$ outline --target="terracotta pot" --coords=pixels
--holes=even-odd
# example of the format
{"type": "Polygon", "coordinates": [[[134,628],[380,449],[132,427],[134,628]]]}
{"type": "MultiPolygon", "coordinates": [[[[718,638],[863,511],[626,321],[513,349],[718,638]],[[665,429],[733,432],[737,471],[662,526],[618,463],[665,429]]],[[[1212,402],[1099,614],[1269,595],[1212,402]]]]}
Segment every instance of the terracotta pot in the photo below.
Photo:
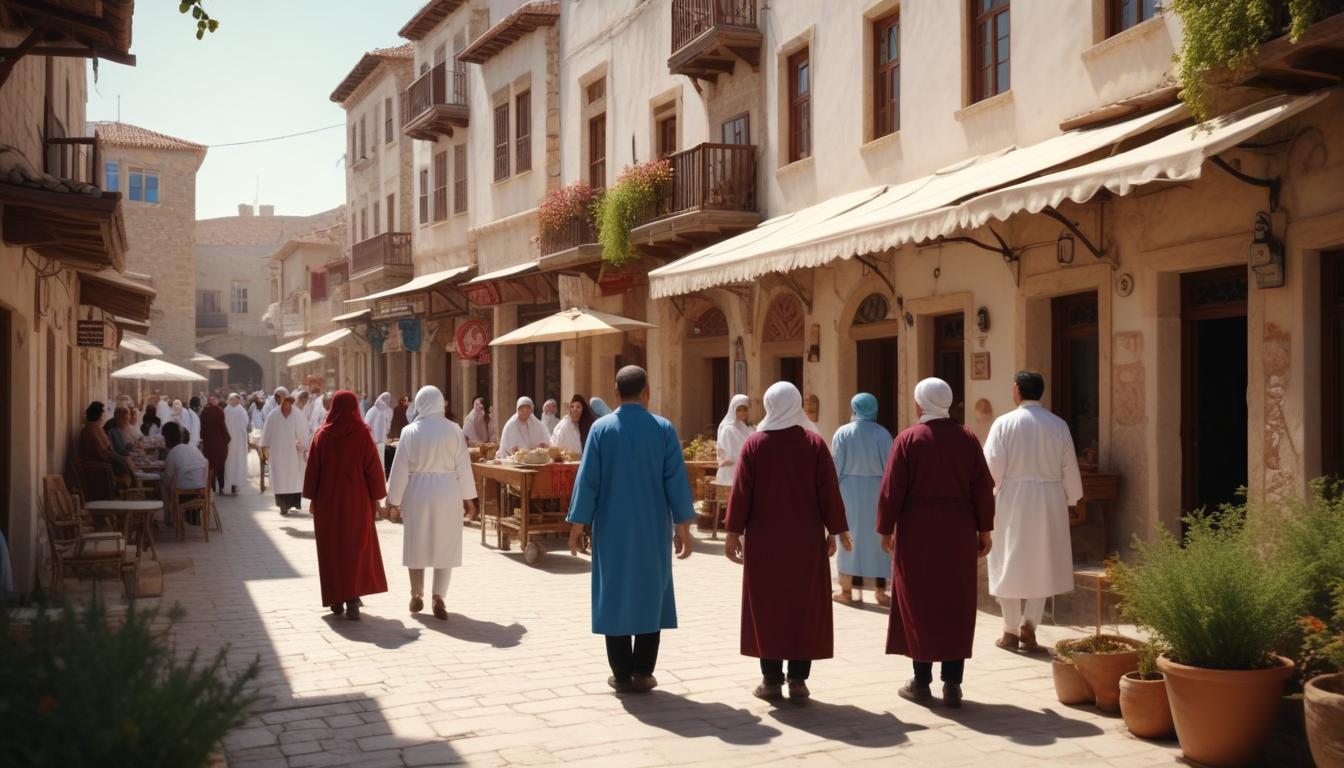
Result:
{"type": "MultiPolygon", "coordinates": [[[[1074,651],[1071,657],[1079,672],[1088,684],[1094,695],[1097,708],[1105,712],[1119,712],[1119,692],[1120,679],[1128,672],[1136,671],[1138,667],[1138,656],[1137,649],[1115,653],[1090,653],[1074,651]]],[[[1102,637],[1120,642],[1130,643],[1136,648],[1139,643],[1128,638],[1103,634],[1102,637]]]]}
{"type": "Polygon", "coordinates": [[[1161,656],[1156,663],[1166,679],[1166,687],[1178,740],[1186,759],[1212,766],[1243,766],[1257,761],[1271,738],[1282,696],[1284,683],[1293,673],[1294,663],[1286,658],[1275,656],[1279,666],[1258,670],[1213,670],[1183,665],[1161,656]]]}
{"type": "Polygon", "coordinates": [[[1123,675],[1119,683],[1119,705],[1125,723],[1132,734],[1139,738],[1158,739],[1170,737],[1175,732],[1164,679],[1148,680],[1139,679],[1137,671],[1123,675]]]}
{"type": "Polygon", "coordinates": [[[1304,691],[1306,730],[1312,756],[1319,768],[1344,768],[1344,672],[1314,677],[1306,685],[1304,691]]]}
{"type": "Polygon", "coordinates": [[[1055,658],[1052,664],[1052,670],[1054,685],[1058,699],[1061,704],[1070,705],[1091,704],[1094,700],[1092,692],[1087,683],[1079,673],[1077,668],[1072,662],[1055,658]]]}

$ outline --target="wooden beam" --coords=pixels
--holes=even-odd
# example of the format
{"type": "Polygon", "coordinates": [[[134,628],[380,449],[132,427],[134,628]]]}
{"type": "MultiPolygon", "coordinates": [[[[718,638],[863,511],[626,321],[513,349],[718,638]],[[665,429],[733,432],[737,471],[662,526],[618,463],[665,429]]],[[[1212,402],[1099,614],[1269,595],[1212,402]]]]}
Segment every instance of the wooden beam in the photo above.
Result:
{"type": "Polygon", "coordinates": [[[25,17],[34,16],[52,22],[43,26],[68,29],[71,33],[86,36],[109,46],[115,43],[110,33],[104,28],[102,19],[56,7],[50,3],[36,0],[5,0],[5,4],[22,12],[25,17]]]}
{"type": "Polygon", "coordinates": [[[0,51],[4,56],[4,61],[0,63],[0,88],[4,85],[12,71],[20,59],[34,48],[44,35],[44,30],[40,27],[34,27],[27,37],[16,48],[0,51]]]}

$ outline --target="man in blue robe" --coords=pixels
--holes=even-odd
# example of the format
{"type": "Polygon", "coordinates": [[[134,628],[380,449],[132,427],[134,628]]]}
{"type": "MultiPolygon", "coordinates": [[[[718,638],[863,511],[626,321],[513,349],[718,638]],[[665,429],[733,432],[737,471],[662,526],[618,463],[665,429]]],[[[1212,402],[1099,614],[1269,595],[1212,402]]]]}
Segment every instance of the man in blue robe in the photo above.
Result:
{"type": "Polygon", "coordinates": [[[576,554],[586,526],[592,526],[592,632],[604,635],[612,675],[607,682],[617,693],[650,691],[658,684],[653,676],[662,629],[677,627],[672,571],[673,549],[681,560],[690,555],[692,541],[689,525],[695,515],[678,433],[667,420],[648,412],[649,394],[647,373],[639,366],[625,366],[615,378],[622,403],[616,411],[593,422],[585,446],[567,519],[572,525],[569,541],[571,552],[576,554]]]}

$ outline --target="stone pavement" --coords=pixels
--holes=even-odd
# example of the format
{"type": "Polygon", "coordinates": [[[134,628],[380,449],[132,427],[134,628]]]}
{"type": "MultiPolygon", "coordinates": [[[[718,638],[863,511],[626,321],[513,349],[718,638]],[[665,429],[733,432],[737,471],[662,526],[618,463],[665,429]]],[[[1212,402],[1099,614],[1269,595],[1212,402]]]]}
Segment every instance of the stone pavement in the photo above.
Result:
{"type": "MultiPolygon", "coordinates": [[[[992,761],[995,768],[1048,764],[1130,766],[1179,763],[1175,742],[1149,743],[1130,736],[1119,719],[1056,702],[1047,658],[1012,655],[991,645],[999,630],[998,618],[983,613],[966,679],[964,710],[924,709],[897,698],[896,689],[911,675],[906,659],[883,655],[886,613],[874,607],[835,607],[836,659],[816,663],[810,683],[814,699],[804,706],[772,706],[749,695],[760,676],[755,660],[738,655],[740,569],[721,556],[721,544],[704,537],[691,558],[674,565],[681,628],[664,632],[657,674],[661,687],[649,695],[617,697],[609,693],[602,640],[589,632],[589,560],[570,556],[557,539],[539,567],[525,565],[520,554],[481,546],[479,529],[467,528],[464,566],[455,571],[448,597],[449,621],[408,613],[409,578],[400,564],[401,527],[384,522],[377,525],[392,592],[367,598],[361,623],[330,617],[320,603],[312,520],[306,513],[284,517],[252,487],[237,498],[219,499],[225,531],[203,542],[198,529],[189,529],[187,542],[162,545],[166,587],[162,603],[180,603],[188,613],[174,630],[180,653],[213,652],[227,643],[234,670],[259,655],[266,703],[248,724],[229,735],[224,746],[231,766],[418,766],[463,763],[486,766],[567,764],[616,766],[793,764],[970,765],[992,761]]],[[[1041,640],[1051,642],[1078,630],[1045,627],[1041,640]]]]}

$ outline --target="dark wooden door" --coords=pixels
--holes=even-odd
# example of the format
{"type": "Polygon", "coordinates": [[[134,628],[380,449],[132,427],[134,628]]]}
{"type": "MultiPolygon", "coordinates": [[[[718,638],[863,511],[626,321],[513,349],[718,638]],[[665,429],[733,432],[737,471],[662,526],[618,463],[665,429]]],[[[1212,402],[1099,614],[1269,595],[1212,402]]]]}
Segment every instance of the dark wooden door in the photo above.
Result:
{"type": "Polygon", "coordinates": [[[1053,412],[1069,424],[1076,451],[1085,464],[1095,464],[1099,445],[1099,379],[1098,298],[1096,292],[1087,292],[1052,299],[1052,376],[1050,400],[1053,412]]]}
{"type": "Polygon", "coordinates": [[[965,424],[964,413],[964,369],[965,363],[964,336],[964,313],[957,313],[934,317],[934,355],[933,366],[934,376],[947,382],[953,391],[954,401],[949,413],[950,417],[959,423],[965,424]]]}
{"type": "Polygon", "coordinates": [[[707,434],[717,435],[717,422],[725,416],[733,393],[730,377],[730,362],[728,356],[710,358],[711,370],[711,415],[710,428],[707,434]]]}
{"type": "Polygon", "coordinates": [[[1322,474],[1344,479],[1344,251],[1333,251],[1322,255],[1322,374],[1321,402],[1322,406],[1322,474]]]}
{"type": "Polygon", "coordinates": [[[8,542],[11,538],[10,521],[10,468],[11,464],[10,447],[13,434],[11,418],[13,403],[11,395],[11,379],[14,369],[11,345],[11,313],[7,310],[0,310],[0,382],[0,435],[4,435],[0,442],[0,531],[8,542]]]}
{"type": "Polygon", "coordinates": [[[1238,491],[1248,480],[1248,427],[1247,394],[1248,385],[1247,268],[1239,267],[1182,275],[1182,376],[1183,508],[1188,511],[1200,508],[1215,510],[1219,505],[1236,501],[1238,491]]]}
{"type": "Polygon", "coordinates": [[[781,357],[779,360],[779,381],[786,381],[791,383],[801,391],[803,390],[803,357],[781,357]]]}
{"type": "Polygon", "coordinates": [[[895,435],[898,431],[899,419],[898,342],[896,337],[857,341],[857,391],[874,395],[878,399],[879,409],[876,421],[895,435]]]}

